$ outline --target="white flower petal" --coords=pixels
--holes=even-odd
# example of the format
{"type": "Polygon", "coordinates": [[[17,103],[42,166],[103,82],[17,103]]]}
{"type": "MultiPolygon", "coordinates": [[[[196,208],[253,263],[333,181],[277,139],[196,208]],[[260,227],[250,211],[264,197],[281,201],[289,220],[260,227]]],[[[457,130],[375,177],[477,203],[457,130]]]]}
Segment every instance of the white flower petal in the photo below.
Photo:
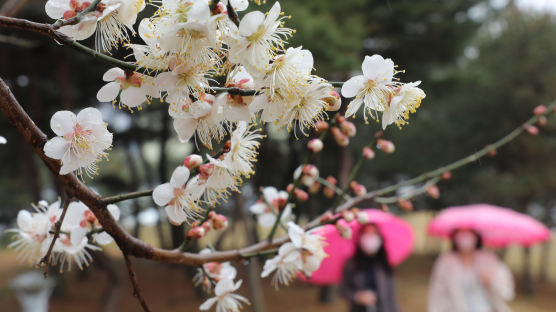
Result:
{"type": "Polygon", "coordinates": [[[175,119],[173,123],[175,131],[177,132],[179,140],[183,143],[188,142],[193,135],[194,135],[196,127],[198,123],[195,119],[175,119]]]}
{"type": "Polygon", "coordinates": [[[165,211],[169,220],[171,224],[176,225],[181,225],[187,218],[187,217],[185,213],[181,208],[177,208],[173,206],[166,206],[165,211]]]}
{"type": "Polygon", "coordinates": [[[239,31],[241,35],[247,37],[251,35],[256,32],[265,19],[265,15],[262,12],[258,11],[254,11],[245,15],[241,21],[239,27],[239,31]]]}
{"type": "Polygon", "coordinates": [[[136,107],[142,104],[146,101],[146,90],[141,87],[142,88],[130,87],[129,88],[122,90],[121,94],[120,95],[120,99],[121,103],[129,107],[136,107]]]}
{"type": "Polygon", "coordinates": [[[190,172],[188,168],[184,166],[178,166],[173,172],[170,182],[169,182],[172,187],[177,188],[183,187],[189,178],[190,174],[190,172]]]}
{"type": "Polygon", "coordinates": [[[44,149],[45,155],[51,158],[56,159],[62,159],[65,154],[67,153],[70,147],[71,142],[61,137],[55,137],[46,142],[45,146],[44,144],[44,149]]]}
{"type": "Polygon", "coordinates": [[[119,220],[120,216],[120,210],[118,206],[114,204],[110,204],[106,206],[109,212],[110,212],[112,216],[115,220],[119,220]]]}
{"type": "Polygon", "coordinates": [[[217,299],[218,298],[214,297],[206,300],[199,308],[199,310],[205,311],[203,310],[208,310],[216,303],[217,299]]]}
{"type": "Polygon", "coordinates": [[[105,232],[100,232],[102,233],[94,234],[93,237],[94,241],[101,245],[105,245],[110,244],[113,240],[113,239],[109,234],[105,232]]]}
{"type": "Polygon", "coordinates": [[[368,80],[369,79],[362,75],[358,75],[353,77],[346,81],[342,87],[341,92],[341,93],[344,97],[349,98],[356,96],[364,87],[364,85],[368,80]]]}
{"type": "Polygon", "coordinates": [[[84,128],[87,129],[91,129],[99,126],[104,124],[104,121],[102,120],[102,116],[101,112],[97,109],[93,107],[87,107],[79,112],[77,115],[77,120],[80,125],[84,128]]]}
{"type": "Polygon", "coordinates": [[[102,79],[107,82],[112,81],[119,77],[125,77],[125,71],[117,67],[113,67],[106,71],[102,79]]]}
{"type": "Polygon", "coordinates": [[[170,201],[174,196],[174,188],[169,184],[171,183],[165,183],[156,187],[153,191],[153,192],[152,196],[155,203],[160,206],[163,206],[169,203],[170,201]]]}
{"type": "Polygon", "coordinates": [[[103,86],[97,93],[97,100],[101,102],[110,102],[116,99],[117,96],[120,91],[120,84],[116,82],[109,82],[109,83],[103,86]]]}
{"type": "Polygon", "coordinates": [[[45,11],[48,16],[53,19],[59,19],[63,17],[64,13],[70,9],[69,5],[69,1],[61,0],[50,0],[46,2],[45,7],[45,11]]]}
{"type": "Polygon", "coordinates": [[[55,134],[59,136],[63,136],[67,134],[72,133],[77,122],[77,118],[76,118],[75,114],[69,111],[57,111],[52,117],[50,123],[51,128],[55,134]]]}

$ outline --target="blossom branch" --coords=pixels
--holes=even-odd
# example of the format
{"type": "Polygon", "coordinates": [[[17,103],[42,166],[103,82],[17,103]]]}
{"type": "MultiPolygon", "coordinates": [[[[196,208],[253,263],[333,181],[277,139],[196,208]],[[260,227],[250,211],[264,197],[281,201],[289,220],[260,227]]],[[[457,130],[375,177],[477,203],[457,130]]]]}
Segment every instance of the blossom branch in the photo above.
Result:
{"type": "Polygon", "coordinates": [[[144,311],[149,312],[150,310],[146,302],[141,293],[137,279],[130,260],[126,252],[123,252],[123,254],[129,277],[133,287],[133,295],[137,298],[141,305],[144,311]]]}
{"type": "Polygon", "coordinates": [[[375,196],[374,201],[380,204],[390,204],[395,203],[397,202],[399,198],[408,199],[412,198],[418,195],[425,193],[430,186],[435,185],[439,180],[440,182],[440,177],[436,177],[428,181],[422,186],[405,195],[401,196],[381,197],[376,197],[375,196]]]}
{"type": "Polygon", "coordinates": [[[44,264],[45,266],[44,277],[47,278],[50,264],[51,255],[54,246],[59,236],[61,231],[61,227],[67,211],[70,201],[71,201],[69,197],[65,196],[62,204],[63,208],[61,215],[58,221],[55,222],[54,227],[54,232],[52,240],[46,253],[43,257],[39,262],[39,265],[44,264]]]}
{"type": "Polygon", "coordinates": [[[88,13],[94,11],[99,3],[102,1],[100,0],[94,0],[89,6],[80,12],[75,16],[71,18],[58,20],[53,24],[52,23],[52,28],[55,30],[59,29],[60,27],[70,25],[74,25],[80,22],[83,17],[84,16],[88,13]]]}
{"type": "Polygon", "coordinates": [[[108,197],[105,197],[103,200],[105,204],[113,204],[122,201],[141,197],[150,196],[152,195],[153,191],[153,189],[149,189],[151,190],[146,190],[127,193],[108,197]]]}

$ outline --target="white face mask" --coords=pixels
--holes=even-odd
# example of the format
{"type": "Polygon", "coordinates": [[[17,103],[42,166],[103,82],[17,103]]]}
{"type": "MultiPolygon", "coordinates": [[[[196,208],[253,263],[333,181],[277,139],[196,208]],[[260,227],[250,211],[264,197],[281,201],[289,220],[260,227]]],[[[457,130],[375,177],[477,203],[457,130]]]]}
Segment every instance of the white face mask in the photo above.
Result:
{"type": "Polygon", "coordinates": [[[459,251],[468,252],[472,251],[476,248],[477,242],[477,238],[474,234],[467,232],[459,232],[461,233],[457,233],[454,239],[457,247],[459,251]]]}
{"type": "Polygon", "coordinates": [[[364,253],[368,255],[372,255],[376,254],[382,245],[382,241],[380,236],[375,234],[363,234],[360,239],[360,246],[364,253]]]}

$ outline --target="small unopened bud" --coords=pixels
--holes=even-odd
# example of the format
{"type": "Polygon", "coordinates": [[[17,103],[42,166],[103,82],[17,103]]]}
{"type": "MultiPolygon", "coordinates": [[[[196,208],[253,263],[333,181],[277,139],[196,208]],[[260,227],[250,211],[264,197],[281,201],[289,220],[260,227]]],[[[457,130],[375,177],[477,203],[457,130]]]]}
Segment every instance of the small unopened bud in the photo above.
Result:
{"type": "Polygon", "coordinates": [[[380,208],[383,212],[389,212],[390,209],[389,209],[388,205],[384,204],[382,204],[381,203],[380,208]]]}
{"type": "Polygon", "coordinates": [[[355,215],[352,211],[348,210],[344,210],[342,213],[342,217],[346,222],[350,222],[354,220],[355,219],[355,215]]]}
{"type": "Polygon", "coordinates": [[[191,239],[192,238],[198,239],[203,237],[205,234],[205,229],[201,226],[197,226],[195,227],[194,227],[187,232],[187,237],[191,239]]]}
{"type": "Polygon", "coordinates": [[[377,148],[384,152],[385,153],[390,154],[394,152],[395,150],[395,145],[390,141],[382,139],[378,139],[377,142],[377,148]]]}
{"type": "Polygon", "coordinates": [[[320,133],[326,131],[329,127],[328,122],[324,121],[318,121],[317,123],[316,121],[315,128],[318,133],[320,133]]]}
{"type": "Polygon", "coordinates": [[[308,142],[307,145],[308,148],[311,152],[316,153],[320,152],[323,148],[323,143],[320,139],[316,138],[317,139],[313,139],[308,142]]]}
{"type": "Polygon", "coordinates": [[[206,221],[200,226],[203,228],[205,233],[208,233],[210,231],[211,227],[211,221],[206,221]]]}
{"type": "Polygon", "coordinates": [[[213,219],[216,215],[217,214],[213,211],[210,211],[208,214],[208,218],[211,219],[213,219]]]}
{"type": "Polygon", "coordinates": [[[343,116],[338,114],[335,118],[337,123],[340,124],[346,121],[346,118],[343,116]]]}
{"type": "Polygon", "coordinates": [[[199,172],[202,179],[206,179],[211,176],[214,169],[214,164],[208,163],[210,164],[204,164],[199,166],[199,172]]]}
{"type": "Polygon", "coordinates": [[[311,177],[317,177],[319,174],[317,167],[311,164],[307,164],[309,165],[304,165],[302,171],[303,175],[311,177]]]}
{"type": "Polygon", "coordinates": [[[308,200],[309,196],[310,195],[306,192],[300,189],[296,188],[294,191],[294,194],[299,201],[304,202],[308,200]]]}
{"type": "Polygon", "coordinates": [[[437,199],[440,197],[440,193],[439,188],[435,185],[430,185],[426,190],[427,194],[432,198],[437,199]]]}
{"type": "Polygon", "coordinates": [[[318,193],[320,190],[322,185],[320,183],[316,182],[315,182],[310,186],[309,187],[309,193],[314,195],[318,193]]]}
{"type": "Polygon", "coordinates": [[[287,185],[286,190],[288,193],[291,192],[292,188],[293,190],[293,184],[288,184],[288,187],[287,185]]]}
{"type": "Polygon", "coordinates": [[[357,212],[356,214],[356,218],[357,222],[363,225],[369,223],[369,216],[364,212],[357,212]]]}
{"type": "Polygon", "coordinates": [[[543,105],[539,105],[535,107],[533,111],[534,115],[542,115],[546,114],[547,110],[547,107],[543,105]]]}
{"type": "Polygon", "coordinates": [[[212,219],[212,223],[213,229],[218,230],[224,229],[228,227],[228,222],[227,218],[224,215],[218,214],[213,217],[212,219]]]}
{"type": "Polygon", "coordinates": [[[327,198],[333,198],[335,196],[335,192],[334,189],[327,187],[326,186],[323,190],[323,195],[327,198]]]}
{"type": "Polygon", "coordinates": [[[340,109],[341,105],[341,98],[339,94],[334,90],[333,89],[330,93],[330,96],[326,97],[323,99],[328,105],[327,110],[330,111],[336,111],[340,109]]]}
{"type": "Polygon", "coordinates": [[[527,126],[524,128],[525,130],[526,131],[531,135],[535,136],[539,134],[539,130],[536,126],[530,125],[532,126],[527,126]]]}
{"type": "Polygon", "coordinates": [[[489,150],[487,154],[489,157],[493,157],[497,155],[497,151],[496,149],[493,149],[489,150]]]}
{"type": "Polygon", "coordinates": [[[545,127],[548,123],[548,119],[544,116],[540,116],[538,122],[537,120],[537,125],[541,127],[545,127]]]}
{"type": "Polygon", "coordinates": [[[352,137],[356,135],[356,128],[354,124],[352,122],[348,121],[345,121],[340,124],[340,127],[343,133],[349,137],[352,137]]]}
{"type": "Polygon", "coordinates": [[[447,172],[442,173],[441,178],[443,180],[447,180],[451,179],[452,176],[450,171],[445,171],[447,172]]]}
{"type": "Polygon", "coordinates": [[[366,189],[363,185],[356,182],[357,181],[353,181],[351,182],[350,183],[350,187],[356,196],[361,196],[365,194],[366,194],[366,189]]]}
{"type": "Polygon", "coordinates": [[[336,178],[332,176],[328,176],[326,179],[327,182],[333,185],[336,185],[337,184],[337,180],[336,178]]]}
{"type": "Polygon", "coordinates": [[[349,239],[348,240],[352,238],[352,230],[349,226],[342,222],[337,222],[336,225],[336,227],[340,236],[345,239],[349,239]]]}
{"type": "Polygon", "coordinates": [[[409,211],[413,211],[414,208],[412,202],[408,200],[402,198],[398,198],[398,204],[402,210],[409,211]]]}
{"type": "Polygon", "coordinates": [[[338,145],[343,147],[349,145],[349,139],[339,128],[335,127],[334,127],[331,129],[331,133],[335,141],[338,145]]]}
{"type": "Polygon", "coordinates": [[[190,170],[191,170],[197,167],[203,163],[203,160],[201,156],[196,154],[192,154],[185,158],[183,165],[189,169],[190,170]]]}
{"type": "Polygon", "coordinates": [[[334,216],[333,215],[329,210],[322,215],[320,219],[320,223],[323,224],[328,223],[333,220],[334,216]]]}
{"type": "Polygon", "coordinates": [[[375,157],[375,153],[370,147],[366,146],[365,146],[362,151],[362,154],[365,159],[373,159],[375,157]]]}

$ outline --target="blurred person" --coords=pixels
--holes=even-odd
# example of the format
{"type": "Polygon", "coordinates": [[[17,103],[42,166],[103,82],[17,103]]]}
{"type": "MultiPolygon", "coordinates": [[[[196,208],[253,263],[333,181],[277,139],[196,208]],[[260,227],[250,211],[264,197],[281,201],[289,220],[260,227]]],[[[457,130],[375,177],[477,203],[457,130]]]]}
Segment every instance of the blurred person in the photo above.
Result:
{"type": "Polygon", "coordinates": [[[348,261],[345,266],[341,286],[342,295],[350,302],[350,312],[398,312],[396,300],[395,288],[393,274],[393,270],[388,261],[385,249],[383,243],[383,239],[377,226],[373,224],[367,224],[361,229],[356,252],[353,258],[348,261]]]}
{"type": "Polygon", "coordinates": [[[457,229],[451,234],[452,251],[442,254],[437,260],[434,266],[429,287],[428,312],[499,312],[512,311],[505,302],[514,299],[514,283],[511,271],[493,252],[482,249],[482,238],[477,232],[465,229],[457,229]]]}

